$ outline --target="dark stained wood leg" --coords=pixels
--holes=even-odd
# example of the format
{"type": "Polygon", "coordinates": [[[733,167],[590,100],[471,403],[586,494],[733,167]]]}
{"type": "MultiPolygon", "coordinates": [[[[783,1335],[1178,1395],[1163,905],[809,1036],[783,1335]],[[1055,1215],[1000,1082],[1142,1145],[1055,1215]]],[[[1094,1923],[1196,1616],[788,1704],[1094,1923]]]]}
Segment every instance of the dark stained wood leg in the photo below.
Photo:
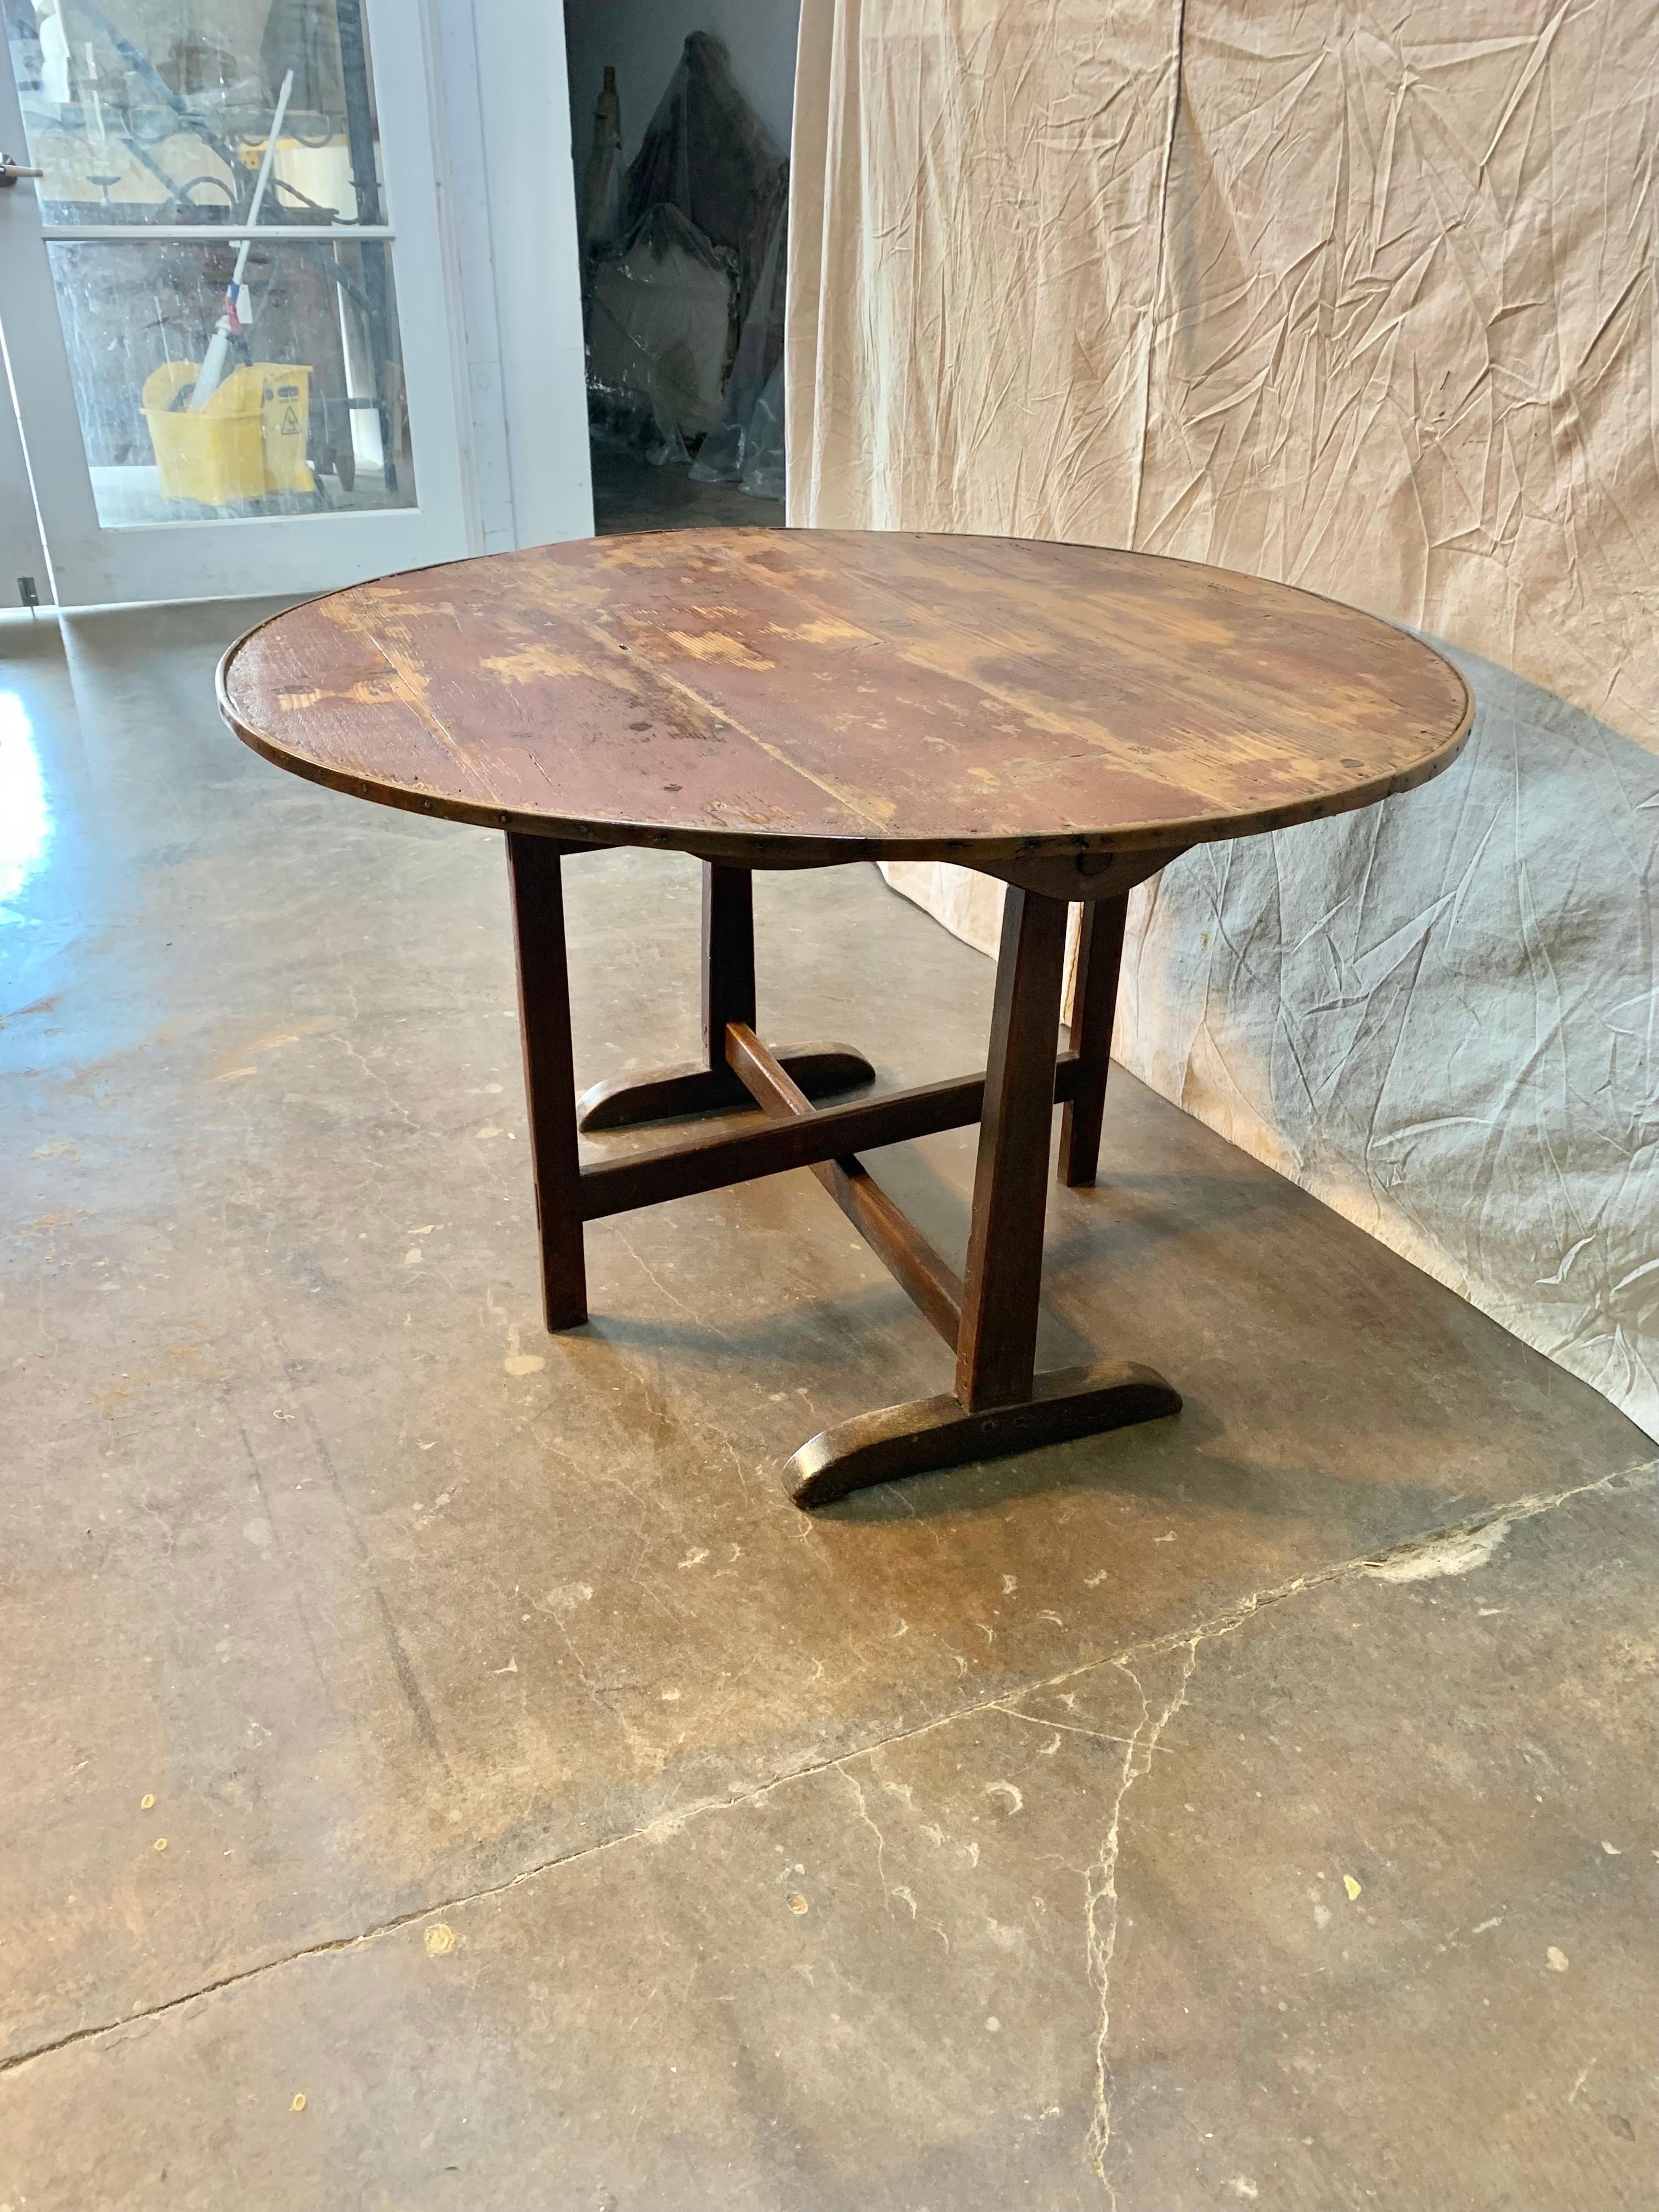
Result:
{"type": "MultiPolygon", "coordinates": [[[[731,1022],[752,1029],[757,1017],[751,870],[705,862],[702,890],[702,1019],[705,1054],[703,1062],[608,1080],[589,1089],[578,1102],[579,1127],[594,1132],[744,1107],[755,1103],[726,1062],[725,1036],[731,1022]]],[[[809,1099],[833,1095],[874,1081],[875,1068],[851,1046],[828,1042],[787,1048],[777,1054],[780,1062],[809,1099]]]]}
{"type": "Polygon", "coordinates": [[[562,913],[560,846],[540,836],[510,832],[506,839],[518,968],[520,1011],[533,1165],[545,1319],[550,1332],[573,1328],[587,1320],[580,1173],[579,1165],[565,930],[562,913]]]}
{"type": "Polygon", "coordinates": [[[1055,1060],[1067,914],[1064,902],[1011,886],[1006,896],[977,1159],[956,1377],[957,1396],[972,1413],[1025,1401],[1031,1395],[1040,1289],[1055,1060]]]}
{"type": "Polygon", "coordinates": [[[740,867],[706,862],[703,866],[702,920],[702,1028],[706,1066],[726,1073],[726,1030],[734,1021],[752,1029],[756,1019],[756,994],[752,871],[740,867]]]}
{"type": "Polygon", "coordinates": [[[822,1505],[874,1484],[1172,1415],[1182,1407],[1178,1393],[1154,1370],[1131,1363],[1105,1363],[1036,1376],[1034,1370],[1066,912],[1061,901],[1012,886],[1006,896],[981,1117],[966,1279],[962,1297],[955,1393],[860,1415],[814,1437],[793,1456],[785,1473],[791,1496],[803,1508],[822,1505]]]}
{"type": "Polygon", "coordinates": [[[1082,909],[1071,1041],[1084,1069],[1079,1089],[1063,1110],[1060,1141],[1060,1172],[1068,1188],[1089,1188],[1096,1182],[1108,1075],[1127,915],[1127,896],[1085,903],[1082,909]]]}

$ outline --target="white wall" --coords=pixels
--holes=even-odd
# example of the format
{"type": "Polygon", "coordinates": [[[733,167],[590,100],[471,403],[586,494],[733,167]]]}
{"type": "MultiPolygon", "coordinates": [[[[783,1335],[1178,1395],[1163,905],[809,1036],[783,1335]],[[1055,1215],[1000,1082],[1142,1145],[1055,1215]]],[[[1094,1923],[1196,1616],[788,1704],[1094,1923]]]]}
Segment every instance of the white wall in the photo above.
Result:
{"type": "Polygon", "coordinates": [[[607,62],[617,64],[625,159],[631,161],[679,58],[687,34],[707,30],[725,42],[738,82],[775,138],[781,154],[788,152],[799,0],[565,0],[565,23],[568,52],[573,152],[580,173],[591,148],[593,110],[607,62]]]}

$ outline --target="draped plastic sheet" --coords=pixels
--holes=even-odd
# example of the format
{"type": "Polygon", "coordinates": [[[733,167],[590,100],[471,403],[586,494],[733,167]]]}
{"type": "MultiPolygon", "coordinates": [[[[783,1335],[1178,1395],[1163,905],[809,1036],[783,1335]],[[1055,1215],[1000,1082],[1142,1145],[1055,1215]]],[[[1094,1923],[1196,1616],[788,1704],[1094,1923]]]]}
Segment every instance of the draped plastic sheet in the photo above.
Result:
{"type": "MultiPolygon", "coordinates": [[[[1377,811],[1187,855],[1133,898],[1115,1049],[1133,1072],[1493,1315],[1659,1432],[1659,1045],[1653,915],[1659,803],[1659,396],[1655,376],[1658,9],[1628,0],[1522,0],[1497,15],[1469,0],[1304,6],[1280,0],[1127,0],[1024,7],[975,0],[805,0],[797,94],[788,345],[791,520],[827,526],[986,531],[1133,546],[1212,561],[1327,592],[1451,641],[1480,702],[1474,740],[1447,776],[1377,811]]],[[[992,948],[1000,894],[988,880],[926,866],[889,875],[968,939],[992,948]]]]}

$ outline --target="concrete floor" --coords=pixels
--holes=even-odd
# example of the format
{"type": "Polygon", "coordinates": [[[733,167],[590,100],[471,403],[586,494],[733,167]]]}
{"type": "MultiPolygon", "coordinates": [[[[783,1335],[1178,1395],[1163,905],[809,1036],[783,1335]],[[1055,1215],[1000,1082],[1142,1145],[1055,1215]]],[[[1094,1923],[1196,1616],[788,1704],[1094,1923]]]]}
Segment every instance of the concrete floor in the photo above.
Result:
{"type": "MultiPolygon", "coordinates": [[[[1044,1364],[1109,1354],[1155,1360],[1187,1395],[1181,1419],[871,1493],[808,1519],[780,1491],[781,1461],[827,1421],[945,1386],[943,1349],[805,1173],[605,1223],[589,1233],[594,1322],[556,1341],[541,1334],[501,857],[490,835],[363,806],[286,777],[237,746],[213,714],[211,663],[250,608],[100,617],[2,633],[3,1146],[0,1887],[0,2203],[14,2212],[447,2207],[587,2212],[977,2212],[977,2207],[1546,2212],[1653,2205],[1659,2137],[1655,1446],[1588,1389],[1120,1073],[1113,1078],[1101,1188],[1050,1200],[1044,1364]]],[[[759,883],[763,1022],[775,1036],[848,1036],[907,1081],[981,1063],[991,969],[858,868],[759,883]]],[[[687,1056],[695,1045],[696,870],[671,857],[602,854],[568,867],[580,1079],[687,1056]]],[[[883,1155],[894,1191],[959,1255],[973,1151],[968,1131],[883,1155]]]]}

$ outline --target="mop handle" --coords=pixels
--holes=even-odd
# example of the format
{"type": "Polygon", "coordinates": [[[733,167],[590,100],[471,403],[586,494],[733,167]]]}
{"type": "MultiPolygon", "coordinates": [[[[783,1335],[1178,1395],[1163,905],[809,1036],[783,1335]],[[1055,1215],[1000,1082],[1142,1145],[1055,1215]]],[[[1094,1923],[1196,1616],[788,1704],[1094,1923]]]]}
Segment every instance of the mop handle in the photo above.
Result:
{"type": "MultiPolygon", "coordinates": [[[[189,399],[190,412],[204,410],[223,379],[240,286],[253,239],[246,236],[240,244],[226,299],[189,399]]],[[[294,72],[291,69],[285,74],[264,150],[250,210],[249,228],[256,226],[271,170],[278,137],[294,81],[294,72]]]]}
{"type": "MultiPolygon", "coordinates": [[[[257,179],[248,219],[251,227],[258,224],[263,200],[272,169],[277,143],[294,82],[294,70],[289,69],[284,76],[257,179]]],[[[240,288],[253,240],[245,237],[240,247],[231,282],[232,292],[240,288]]]]}

